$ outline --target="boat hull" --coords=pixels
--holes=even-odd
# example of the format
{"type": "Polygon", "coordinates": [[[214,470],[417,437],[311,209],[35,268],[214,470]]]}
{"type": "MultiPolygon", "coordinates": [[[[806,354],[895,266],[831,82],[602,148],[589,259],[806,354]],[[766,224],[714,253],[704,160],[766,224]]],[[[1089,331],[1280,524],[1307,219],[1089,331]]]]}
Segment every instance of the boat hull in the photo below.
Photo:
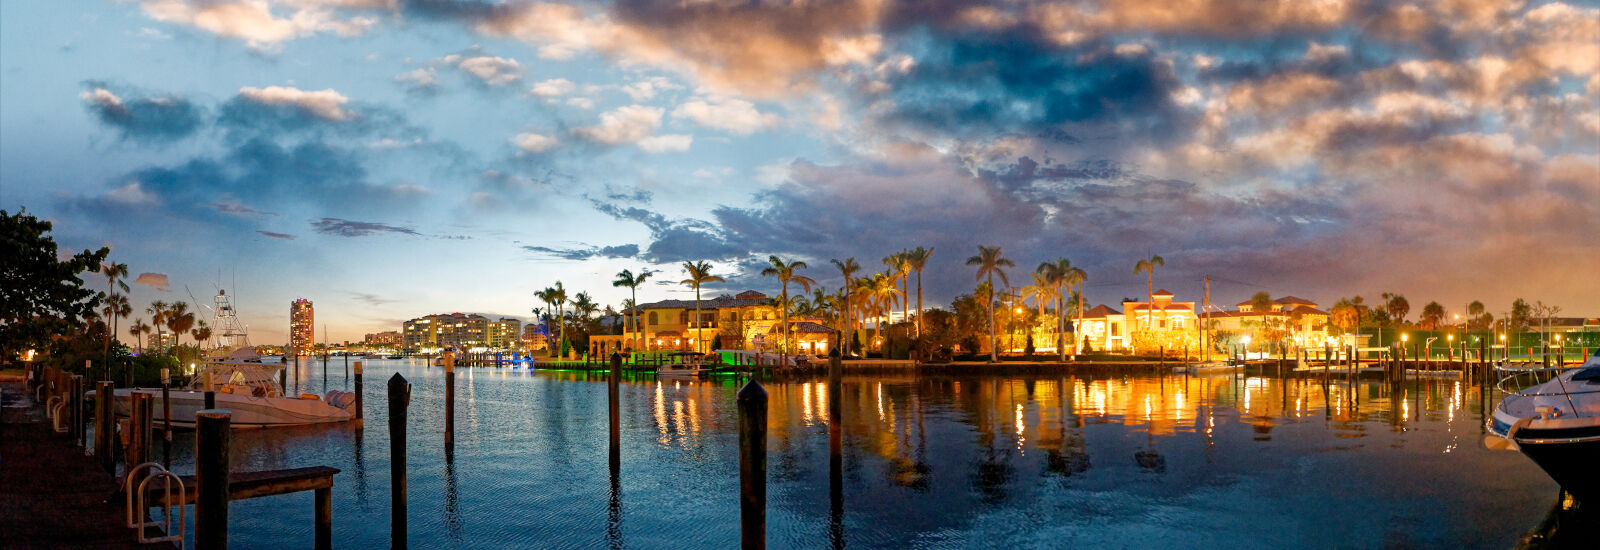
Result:
{"type": "MultiPolygon", "coordinates": [[[[231,411],[230,423],[235,428],[261,428],[294,426],[348,421],[351,417],[350,413],[317,399],[300,399],[284,397],[259,397],[214,392],[215,408],[231,411]]],[[[169,391],[173,426],[193,428],[195,414],[205,408],[204,392],[188,390],[169,391]]],[[[157,425],[165,422],[165,408],[161,405],[161,390],[116,390],[113,406],[118,417],[130,416],[131,392],[150,393],[153,399],[153,420],[157,425]]]]}
{"type": "Polygon", "coordinates": [[[1600,425],[1591,425],[1586,427],[1547,429],[1523,428],[1516,433],[1515,438],[1519,450],[1536,464],[1567,491],[1583,502],[1600,502],[1600,477],[1600,425]]]}

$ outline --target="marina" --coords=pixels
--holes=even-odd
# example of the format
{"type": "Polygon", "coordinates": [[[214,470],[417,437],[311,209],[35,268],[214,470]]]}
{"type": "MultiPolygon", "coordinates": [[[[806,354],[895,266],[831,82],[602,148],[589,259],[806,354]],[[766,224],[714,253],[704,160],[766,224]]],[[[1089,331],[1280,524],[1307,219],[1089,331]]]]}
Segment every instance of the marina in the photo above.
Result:
{"type": "MultiPolygon", "coordinates": [[[[775,548],[870,547],[1060,546],[1084,544],[1135,533],[1145,545],[1183,539],[1185,548],[1380,546],[1506,547],[1516,544],[1547,519],[1558,486],[1519,454],[1490,450],[1481,444],[1497,393],[1461,380],[1283,377],[1259,373],[1193,375],[1107,371],[1057,375],[843,375],[835,394],[823,378],[769,379],[767,543],[775,548]],[[840,432],[840,471],[830,472],[830,428],[840,432]],[[833,475],[843,484],[837,495],[828,490],[833,475]],[[829,422],[836,405],[843,421],[829,422]]],[[[446,414],[445,370],[422,360],[365,361],[367,381],[400,375],[411,383],[405,472],[409,483],[405,518],[411,547],[728,547],[740,540],[736,397],[742,379],[663,379],[639,373],[622,376],[618,387],[619,469],[608,475],[606,375],[594,371],[459,368],[452,412],[446,414]]],[[[390,434],[383,384],[368,382],[364,425],[344,423],[233,432],[234,471],[329,467],[340,471],[331,481],[333,547],[384,547],[392,532],[390,434]]],[[[231,503],[231,547],[265,548],[312,543],[313,507],[271,497],[231,503]]],[[[322,379],[320,364],[300,361],[301,390],[343,389],[343,376],[322,379]]],[[[178,431],[173,446],[174,472],[192,469],[195,432],[178,431]]]]}

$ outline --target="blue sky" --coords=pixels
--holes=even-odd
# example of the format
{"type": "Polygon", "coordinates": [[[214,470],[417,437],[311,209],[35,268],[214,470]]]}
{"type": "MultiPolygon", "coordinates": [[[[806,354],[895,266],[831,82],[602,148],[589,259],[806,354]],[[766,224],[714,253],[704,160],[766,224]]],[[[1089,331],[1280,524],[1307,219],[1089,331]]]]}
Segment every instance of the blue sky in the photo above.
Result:
{"type": "MultiPolygon", "coordinates": [[[[711,294],[777,286],[755,274],[768,253],[808,261],[826,287],[839,285],[827,259],[852,256],[872,270],[886,254],[910,247],[934,247],[924,294],[936,305],[972,288],[971,270],[961,264],[980,244],[1001,246],[1018,263],[1015,284],[1040,262],[1064,256],[1088,270],[1090,299],[1098,304],[1144,293],[1133,262],[1156,253],[1167,258],[1155,284],[1196,300],[1203,275],[1214,276],[1213,300],[1233,304],[1259,289],[1330,303],[1343,296],[1403,292],[1416,310],[1433,299],[1455,312],[1475,298],[1500,312],[1516,297],[1561,305],[1566,315],[1600,314],[1592,279],[1600,260],[1600,11],[1593,2],[1302,2],[1250,4],[1218,1],[978,2],[833,0],[812,2],[472,2],[376,0],[197,1],[0,3],[0,207],[49,217],[66,247],[110,246],[133,273],[166,274],[169,287],[137,286],[133,302],[207,297],[218,280],[234,291],[257,342],[281,341],[291,299],[309,297],[336,340],[353,339],[429,312],[466,311],[527,317],[534,291],[558,281],[614,305],[625,296],[608,284],[619,269],[656,269],[660,283],[677,282],[683,260],[711,260],[731,282],[711,294]]],[[[642,293],[641,300],[687,296],[678,284],[659,284],[642,293]]]]}

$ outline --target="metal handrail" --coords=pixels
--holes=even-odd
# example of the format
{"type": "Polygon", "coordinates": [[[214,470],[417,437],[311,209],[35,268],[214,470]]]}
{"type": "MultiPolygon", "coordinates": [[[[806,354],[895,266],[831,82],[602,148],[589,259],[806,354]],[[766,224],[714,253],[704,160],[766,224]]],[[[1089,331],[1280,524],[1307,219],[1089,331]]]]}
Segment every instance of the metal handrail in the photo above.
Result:
{"type": "Polygon", "coordinates": [[[46,404],[46,413],[52,422],[52,429],[57,433],[64,433],[69,431],[69,427],[61,425],[62,417],[61,411],[66,406],[67,402],[63,397],[57,396],[51,396],[46,404]]]}
{"type": "Polygon", "coordinates": [[[126,527],[136,529],[137,540],[142,543],[180,541],[181,549],[186,527],[186,494],[182,479],[155,462],[148,462],[135,466],[124,475],[123,488],[127,502],[125,518],[126,527]],[[145,536],[145,528],[162,523],[155,521],[145,521],[142,516],[148,508],[145,502],[145,496],[148,483],[157,478],[164,479],[163,500],[163,515],[165,522],[162,527],[169,535],[150,539],[145,536]],[[177,507],[179,520],[177,530],[172,529],[173,489],[174,481],[177,485],[177,507]],[[135,485],[133,481],[139,473],[148,469],[151,473],[135,485]]]}
{"type": "Polygon", "coordinates": [[[137,540],[141,543],[170,542],[177,541],[180,549],[183,548],[186,528],[186,492],[181,477],[157,466],[159,470],[144,479],[138,486],[138,502],[139,510],[146,510],[145,493],[147,485],[158,476],[164,480],[163,504],[164,530],[168,535],[161,537],[150,538],[145,536],[145,527],[158,524],[154,521],[142,522],[136,528],[137,540]],[[172,515],[173,482],[177,484],[177,492],[178,528],[173,530],[172,515]]]}
{"type": "MultiPolygon", "coordinates": [[[[1572,398],[1574,394],[1585,394],[1600,393],[1600,388],[1590,390],[1574,391],[1568,388],[1560,376],[1564,372],[1584,367],[1581,364],[1573,366],[1553,367],[1534,369],[1518,369],[1508,376],[1503,377],[1496,385],[1497,389],[1506,395],[1522,397],[1554,397],[1558,396],[1566,399],[1574,415],[1579,416],[1580,412],[1572,398]],[[1528,392],[1527,389],[1546,383],[1553,379],[1560,388],[1560,393],[1538,392],[1528,392]],[[1535,381],[1516,389],[1508,389],[1508,384],[1519,380],[1526,376],[1535,381]],[[1538,379],[1540,374],[1552,373],[1553,375],[1543,380],[1538,379]]],[[[1504,371],[1508,369],[1497,366],[1496,371],[1504,371]]]]}

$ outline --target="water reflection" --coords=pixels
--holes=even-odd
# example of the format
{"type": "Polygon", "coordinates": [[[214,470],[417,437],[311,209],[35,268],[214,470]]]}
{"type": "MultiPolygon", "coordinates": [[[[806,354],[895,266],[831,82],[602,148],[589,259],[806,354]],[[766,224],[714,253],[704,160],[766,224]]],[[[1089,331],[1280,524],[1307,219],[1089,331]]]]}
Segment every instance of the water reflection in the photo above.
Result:
{"type": "MultiPolygon", "coordinates": [[[[1385,546],[1509,545],[1541,519],[1555,485],[1516,453],[1493,453],[1474,444],[1494,397],[1469,380],[1382,381],[1258,376],[904,376],[769,381],[769,541],[773,547],[1073,546],[1137,535],[1186,547],[1385,546]]],[[[608,465],[606,377],[591,372],[464,369],[458,392],[455,463],[442,457],[442,371],[397,361],[368,363],[367,378],[380,380],[399,370],[416,385],[411,408],[412,533],[435,546],[509,547],[729,547],[738,541],[735,379],[663,380],[629,373],[620,387],[621,464],[608,465]]],[[[345,470],[336,480],[336,544],[362,547],[387,545],[388,443],[381,384],[368,384],[366,431],[342,426],[237,433],[241,470],[326,464],[345,470]]],[[[244,547],[309,536],[298,506],[266,507],[268,499],[235,503],[244,547]]]]}

